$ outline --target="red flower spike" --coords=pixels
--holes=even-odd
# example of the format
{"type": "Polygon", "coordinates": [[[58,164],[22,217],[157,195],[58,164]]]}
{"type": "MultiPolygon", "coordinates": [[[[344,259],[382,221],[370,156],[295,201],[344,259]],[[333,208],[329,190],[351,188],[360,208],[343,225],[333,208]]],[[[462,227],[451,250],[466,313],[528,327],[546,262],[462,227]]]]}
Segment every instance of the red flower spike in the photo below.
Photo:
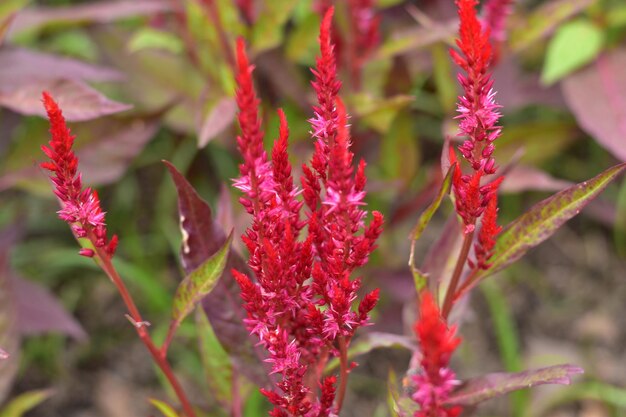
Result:
{"type": "Polygon", "coordinates": [[[378,300],[378,291],[371,292],[356,306],[360,280],[349,278],[354,269],[364,264],[376,246],[375,242],[382,230],[383,217],[376,212],[369,227],[364,224],[365,163],[361,162],[355,174],[350,136],[345,108],[337,96],[340,84],[336,76],[334,49],[330,36],[332,7],[323,21],[320,36],[320,54],[313,84],[319,100],[313,121],[315,151],[310,166],[304,165],[302,179],[303,199],[310,211],[304,221],[300,220],[303,203],[298,198],[299,191],[294,182],[288,154],[288,126],[283,112],[279,111],[279,136],[273,145],[271,162],[263,149],[263,140],[258,113],[258,103],[251,78],[252,68],[248,61],[242,41],[238,41],[237,62],[237,100],[241,133],[237,139],[243,162],[240,167],[241,176],[233,184],[244,193],[241,203],[253,217],[252,224],[241,238],[250,253],[248,264],[257,279],[254,283],[248,276],[233,271],[247,312],[245,323],[250,332],[256,335],[269,354],[268,360],[278,377],[275,389],[262,391],[275,407],[271,416],[326,417],[335,414],[335,379],[316,380],[328,359],[339,354],[337,348],[340,336],[348,344],[357,328],[368,324],[370,312],[378,300]],[[303,232],[309,232],[305,239],[299,235],[303,232]]]}
{"type": "Polygon", "coordinates": [[[450,357],[462,340],[455,335],[456,327],[449,328],[440,311],[431,293],[426,291],[421,294],[419,317],[414,329],[417,336],[422,355],[421,364],[421,372],[412,378],[417,390],[412,395],[413,400],[420,405],[420,410],[415,413],[414,417],[445,417],[456,416],[461,412],[461,408],[444,406],[448,397],[458,382],[454,373],[449,367],[450,357]]]}
{"type": "MultiPolygon", "coordinates": [[[[107,253],[112,256],[117,245],[117,237],[114,237],[109,243],[105,223],[105,212],[102,211],[97,193],[89,188],[83,189],[81,174],[78,171],[78,159],[72,150],[74,140],[64,118],[61,110],[49,93],[43,92],[42,97],[43,103],[49,119],[51,138],[47,146],[42,146],[42,150],[50,160],[42,163],[41,167],[51,172],[50,178],[55,188],[54,193],[59,199],[62,207],[58,212],[59,218],[69,224],[77,238],[89,238],[96,248],[106,248],[107,253]]],[[[82,256],[93,257],[96,253],[91,249],[83,249],[79,252],[82,256]]]]}

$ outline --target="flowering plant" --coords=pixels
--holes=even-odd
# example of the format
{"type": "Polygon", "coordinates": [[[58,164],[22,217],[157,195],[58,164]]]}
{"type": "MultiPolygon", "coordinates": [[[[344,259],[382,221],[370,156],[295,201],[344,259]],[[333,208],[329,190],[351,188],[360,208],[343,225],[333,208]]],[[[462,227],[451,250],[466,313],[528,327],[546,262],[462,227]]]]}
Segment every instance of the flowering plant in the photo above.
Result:
{"type": "MultiPolygon", "coordinates": [[[[357,364],[351,361],[359,329],[372,324],[372,313],[381,296],[378,288],[360,295],[362,280],[354,274],[369,261],[383,230],[383,214],[374,210],[369,221],[365,206],[367,178],[364,159],[355,165],[348,111],[355,104],[341,99],[337,56],[345,57],[354,90],[360,90],[363,67],[378,41],[378,20],[372,13],[372,1],[349,1],[350,30],[345,42],[333,31],[333,7],[325,1],[316,5],[324,12],[319,35],[319,50],[311,82],[316,98],[309,121],[314,150],[309,163],[296,170],[290,163],[287,115],[278,110],[278,134],[269,156],[264,146],[265,133],[253,80],[253,69],[242,37],[232,54],[213,1],[203,2],[216,24],[221,43],[235,76],[237,115],[240,133],[235,142],[242,159],[234,185],[243,195],[239,200],[252,222],[241,238],[249,255],[245,263],[231,246],[232,236],[226,237],[214,222],[210,208],[172,164],[166,163],[178,191],[181,228],[183,232],[182,265],[186,275],[174,295],[170,324],[162,343],[156,343],[113,261],[118,244],[117,235],[110,238],[99,196],[93,189],[84,187],[73,146],[74,141],[59,105],[50,93],[43,92],[43,104],[50,123],[51,142],[42,148],[49,160],[40,165],[51,173],[50,178],[61,207],[58,214],[81,244],[80,255],[93,259],[112,281],[128,310],[127,317],[178,399],[180,410],[159,401],[153,403],[167,416],[201,416],[168,361],[169,346],[184,319],[199,305],[198,315],[216,322],[224,317],[210,312],[229,285],[236,283],[242,304],[231,300],[236,329],[245,328],[254,341],[237,331],[237,346],[209,379],[228,368],[228,388],[214,386],[216,401],[234,417],[242,416],[241,375],[255,385],[274,407],[268,414],[275,417],[327,417],[344,414],[348,376],[357,364]],[[299,187],[294,179],[294,171],[301,171],[299,187]],[[338,362],[338,374],[332,363],[338,362]]],[[[514,390],[547,383],[564,384],[583,370],[569,364],[512,374],[494,374],[463,380],[450,361],[461,343],[462,301],[482,280],[506,267],[547,238],[602,191],[626,166],[618,165],[581,184],[574,185],[541,202],[504,228],[498,224],[498,192],[508,170],[497,165],[493,152],[502,131],[492,75],[499,56],[497,41],[501,43],[508,2],[490,0],[485,20],[478,20],[475,0],[458,0],[459,39],[449,54],[462,71],[457,77],[463,92],[458,102],[458,128],[462,143],[457,147],[445,143],[439,192],[430,206],[421,214],[410,238],[409,268],[414,278],[418,303],[413,331],[418,344],[406,343],[415,355],[401,391],[390,384],[392,414],[420,417],[452,417],[471,414],[472,407],[482,401],[514,390]],[[449,193],[455,209],[448,227],[434,245],[438,257],[452,256],[453,270],[416,265],[415,243],[449,193]]],[[[249,22],[255,18],[251,1],[236,2],[249,22]]]]}

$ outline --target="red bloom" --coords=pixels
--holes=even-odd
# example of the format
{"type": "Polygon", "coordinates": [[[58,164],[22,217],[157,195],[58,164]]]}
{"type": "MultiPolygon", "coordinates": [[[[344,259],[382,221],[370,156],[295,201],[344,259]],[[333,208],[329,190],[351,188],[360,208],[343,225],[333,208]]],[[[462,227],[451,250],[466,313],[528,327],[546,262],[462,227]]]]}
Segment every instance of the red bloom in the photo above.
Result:
{"type": "MultiPolygon", "coordinates": [[[[352,271],[366,262],[382,229],[383,216],[376,212],[369,227],[364,226],[365,165],[362,161],[355,174],[350,136],[345,109],[337,96],[340,86],[337,79],[333,44],[330,40],[331,8],[323,21],[320,36],[321,53],[313,84],[319,100],[312,123],[316,149],[310,168],[304,167],[303,198],[310,210],[305,221],[300,220],[303,203],[297,199],[299,191],[294,183],[288,156],[288,126],[283,112],[279,110],[280,126],[279,137],[273,146],[271,163],[263,149],[263,136],[249,64],[242,41],[238,43],[237,100],[240,110],[238,117],[241,128],[238,144],[243,160],[235,186],[243,192],[242,204],[253,217],[252,225],[242,238],[250,254],[248,263],[256,278],[256,283],[243,274],[234,271],[247,311],[246,325],[268,351],[273,373],[282,376],[275,389],[262,391],[275,407],[271,416],[291,416],[324,417],[336,412],[334,378],[321,379],[321,371],[330,357],[339,355],[339,338],[346,347],[358,327],[368,324],[370,312],[378,301],[378,290],[367,294],[356,308],[356,302],[361,280],[351,278],[352,271]],[[308,237],[301,239],[300,234],[306,226],[308,237]]],[[[340,390],[346,387],[343,378],[340,390]]]]}
{"type": "Polygon", "coordinates": [[[420,405],[420,410],[415,413],[415,417],[454,417],[460,414],[461,407],[448,407],[443,405],[458,382],[454,373],[449,367],[450,357],[462,340],[455,335],[457,330],[454,326],[449,328],[436,304],[432,295],[428,291],[421,294],[420,315],[414,329],[417,336],[422,355],[421,364],[422,372],[412,377],[417,389],[412,396],[413,400],[420,405]]]}
{"type": "MultiPolygon", "coordinates": [[[[75,235],[79,238],[88,237],[96,248],[104,248],[110,257],[114,254],[118,241],[116,235],[108,242],[105,221],[105,213],[102,211],[97,193],[89,188],[83,189],[81,175],[78,171],[78,160],[72,149],[75,137],[71,133],[67,126],[61,110],[48,92],[42,92],[43,102],[49,119],[51,137],[48,146],[42,146],[42,150],[51,161],[41,163],[41,167],[52,172],[51,179],[55,187],[54,193],[59,198],[62,208],[58,212],[60,218],[70,224],[75,235]]],[[[89,257],[94,256],[95,252],[90,249],[82,249],[79,254],[89,257]]]]}

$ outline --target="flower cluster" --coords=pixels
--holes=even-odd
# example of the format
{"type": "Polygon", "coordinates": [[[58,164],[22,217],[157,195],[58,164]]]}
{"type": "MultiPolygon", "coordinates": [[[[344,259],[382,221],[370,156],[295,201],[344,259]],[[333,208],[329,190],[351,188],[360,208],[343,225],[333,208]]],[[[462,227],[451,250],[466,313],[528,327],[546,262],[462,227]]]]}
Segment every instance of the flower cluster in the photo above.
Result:
{"type": "Polygon", "coordinates": [[[366,212],[362,209],[365,183],[364,162],[354,171],[346,111],[337,95],[341,85],[337,78],[333,44],[330,35],[332,7],[324,17],[320,32],[321,55],[313,72],[315,79],[312,83],[319,99],[311,123],[315,143],[315,151],[310,166],[303,165],[302,191],[294,183],[287,152],[289,132],[285,115],[279,110],[280,125],[279,136],[273,146],[271,162],[263,148],[263,134],[251,75],[253,68],[248,62],[243,41],[239,40],[237,48],[237,99],[241,132],[237,139],[238,147],[243,159],[235,186],[245,194],[240,201],[254,220],[242,238],[250,254],[248,263],[256,278],[256,282],[241,272],[232,271],[240,287],[247,314],[246,325],[268,351],[273,373],[282,376],[275,390],[261,390],[275,407],[271,416],[328,416],[336,414],[341,407],[349,365],[345,353],[356,328],[368,324],[370,312],[378,301],[378,291],[369,292],[355,307],[360,280],[351,278],[353,270],[366,262],[382,229],[383,216],[376,212],[369,227],[364,224],[366,212]],[[334,356],[341,357],[342,371],[339,387],[335,376],[323,378],[322,374],[327,361],[334,356]],[[305,203],[309,210],[303,218],[302,210],[305,203]],[[305,238],[299,238],[305,228],[308,233],[305,238]],[[302,192],[304,203],[297,197],[302,192]]]}
{"type": "MultiPolygon", "coordinates": [[[[71,225],[76,238],[88,238],[96,249],[103,249],[108,256],[113,256],[118,240],[116,234],[109,240],[107,236],[105,221],[105,214],[101,208],[97,192],[89,188],[83,189],[81,175],[78,171],[78,159],[72,149],[74,138],[67,126],[61,110],[49,93],[43,92],[43,101],[50,123],[50,129],[51,137],[48,146],[42,146],[42,150],[50,160],[41,164],[42,168],[49,170],[53,174],[50,178],[55,187],[54,193],[59,198],[62,208],[58,212],[59,218],[71,225]]],[[[79,253],[84,256],[93,257],[95,253],[93,249],[83,248],[79,253]]]]}
{"type": "MultiPolygon", "coordinates": [[[[500,106],[494,101],[493,81],[489,72],[493,56],[488,30],[483,30],[476,14],[476,0],[461,0],[457,2],[460,21],[460,39],[456,40],[461,53],[452,49],[450,53],[454,61],[464,70],[466,74],[459,74],[458,78],[464,92],[458,104],[460,135],[467,137],[458,149],[472,167],[472,174],[464,175],[457,168],[453,180],[453,188],[456,199],[456,209],[463,221],[465,234],[473,233],[476,227],[477,220],[483,217],[483,230],[475,248],[476,266],[482,268],[488,268],[487,260],[495,242],[493,238],[499,229],[495,223],[497,216],[497,203],[491,203],[495,198],[502,177],[484,185],[485,177],[495,173],[497,169],[493,155],[495,148],[494,142],[500,135],[501,129],[497,124],[500,117],[498,110],[500,106]],[[487,207],[491,207],[488,216],[483,216],[487,207]]],[[[450,155],[453,162],[456,158],[453,150],[450,155]]]]}
{"type": "Polygon", "coordinates": [[[450,357],[462,340],[456,336],[456,327],[449,328],[434,300],[430,292],[425,291],[421,296],[419,318],[414,328],[421,350],[421,372],[413,376],[413,382],[417,387],[412,396],[413,400],[420,405],[420,409],[415,413],[413,417],[457,417],[463,410],[458,406],[449,407],[444,405],[453,389],[458,385],[454,371],[449,368],[450,357]]]}

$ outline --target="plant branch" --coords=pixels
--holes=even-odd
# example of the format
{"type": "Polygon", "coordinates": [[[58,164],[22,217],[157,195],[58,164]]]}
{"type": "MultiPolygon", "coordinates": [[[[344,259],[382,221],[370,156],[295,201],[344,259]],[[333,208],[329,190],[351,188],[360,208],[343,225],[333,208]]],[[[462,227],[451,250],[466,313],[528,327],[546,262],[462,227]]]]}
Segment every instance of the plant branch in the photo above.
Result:
{"type": "Polygon", "coordinates": [[[466,234],[465,235],[463,243],[454,271],[447,289],[442,310],[442,317],[447,318],[451,310],[455,298],[454,296],[464,267],[470,251],[474,235],[474,231],[471,232],[466,234]]]}
{"type": "MultiPolygon", "coordinates": [[[[176,394],[187,417],[197,417],[189,401],[166,358],[156,346],[151,338],[144,321],[132,297],[123,281],[111,262],[111,258],[104,248],[99,247],[95,247],[96,259],[103,270],[115,285],[135,325],[134,326],[139,337],[150,353],[154,361],[163,373],[176,394]]],[[[88,236],[90,241],[95,242],[95,237],[91,232],[88,236]]]]}

